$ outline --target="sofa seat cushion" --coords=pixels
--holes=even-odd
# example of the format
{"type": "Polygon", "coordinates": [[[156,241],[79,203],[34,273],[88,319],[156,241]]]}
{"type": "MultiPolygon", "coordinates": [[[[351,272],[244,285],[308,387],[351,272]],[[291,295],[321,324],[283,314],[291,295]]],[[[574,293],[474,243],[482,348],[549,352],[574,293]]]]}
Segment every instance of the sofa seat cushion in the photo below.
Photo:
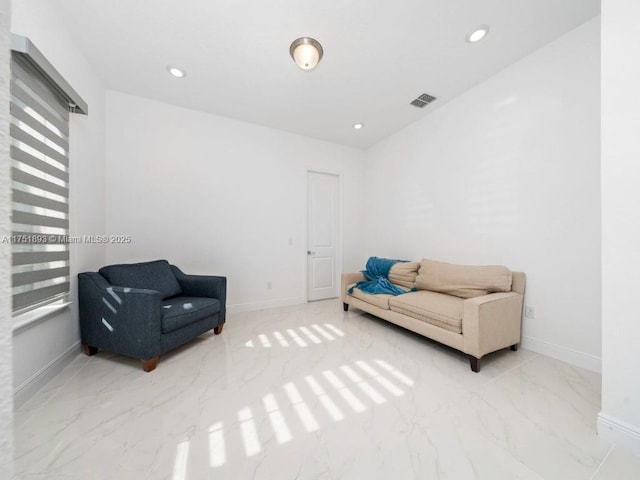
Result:
{"type": "MultiPolygon", "coordinates": [[[[389,299],[394,297],[393,295],[385,294],[369,294],[364,292],[357,288],[354,288],[351,296],[382,309],[389,310],[389,299]]],[[[350,288],[355,286],[355,284],[348,287],[347,292],[350,288]]]]}
{"type": "Polygon", "coordinates": [[[154,261],[141,263],[112,265],[101,268],[98,272],[108,280],[110,284],[117,286],[135,288],[154,290],[159,291],[163,299],[180,295],[182,291],[180,286],[170,267],[169,263],[165,260],[154,261]]]}
{"type": "Polygon", "coordinates": [[[162,310],[161,329],[162,333],[169,333],[207,317],[214,315],[220,311],[220,302],[216,299],[200,297],[176,297],[162,301],[162,310]]]}
{"type": "Polygon", "coordinates": [[[456,333],[462,333],[462,321],[464,300],[458,297],[430,291],[417,291],[394,297],[389,300],[390,310],[397,312],[456,333]]]}

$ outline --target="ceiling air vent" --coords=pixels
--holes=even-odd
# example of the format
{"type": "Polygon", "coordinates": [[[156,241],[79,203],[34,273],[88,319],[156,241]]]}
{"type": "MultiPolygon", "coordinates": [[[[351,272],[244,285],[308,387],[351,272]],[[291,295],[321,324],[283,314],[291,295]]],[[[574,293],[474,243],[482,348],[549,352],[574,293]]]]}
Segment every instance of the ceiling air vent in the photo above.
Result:
{"type": "Polygon", "coordinates": [[[421,95],[410,103],[412,105],[419,108],[423,108],[427,105],[437,99],[434,97],[425,93],[421,95]]]}

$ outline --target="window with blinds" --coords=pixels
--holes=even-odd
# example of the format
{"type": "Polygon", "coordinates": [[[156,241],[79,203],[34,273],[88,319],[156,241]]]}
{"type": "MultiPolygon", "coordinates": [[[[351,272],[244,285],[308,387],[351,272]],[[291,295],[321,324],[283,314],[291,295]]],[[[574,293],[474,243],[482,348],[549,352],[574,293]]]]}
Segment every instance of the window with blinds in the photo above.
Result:
{"type": "Polygon", "coordinates": [[[69,107],[43,75],[21,56],[13,53],[11,67],[11,105],[10,145],[12,192],[12,294],[14,315],[54,302],[67,302],[69,293],[70,261],[68,238],[69,228],[69,107]]]}

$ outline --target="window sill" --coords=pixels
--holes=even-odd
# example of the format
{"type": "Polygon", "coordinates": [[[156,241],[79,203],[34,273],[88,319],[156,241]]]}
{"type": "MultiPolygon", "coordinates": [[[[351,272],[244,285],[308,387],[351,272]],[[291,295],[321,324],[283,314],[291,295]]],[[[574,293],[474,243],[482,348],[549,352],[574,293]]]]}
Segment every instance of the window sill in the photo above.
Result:
{"type": "Polygon", "coordinates": [[[69,302],[53,305],[47,305],[25,313],[13,317],[13,324],[12,329],[14,335],[19,332],[32,327],[59,313],[68,308],[71,303],[69,302]]]}

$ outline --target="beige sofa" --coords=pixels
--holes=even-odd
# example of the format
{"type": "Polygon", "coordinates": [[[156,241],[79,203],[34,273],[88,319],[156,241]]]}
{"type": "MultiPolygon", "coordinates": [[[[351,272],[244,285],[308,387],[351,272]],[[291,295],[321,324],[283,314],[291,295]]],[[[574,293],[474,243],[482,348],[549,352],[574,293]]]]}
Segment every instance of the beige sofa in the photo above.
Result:
{"type": "Polygon", "coordinates": [[[368,294],[355,287],[350,295],[349,289],[364,278],[363,273],[342,273],[342,301],[347,312],[349,305],[459,350],[468,355],[472,370],[478,373],[482,357],[489,353],[508,347],[515,351],[520,343],[525,277],[523,272],[513,272],[502,266],[464,266],[424,259],[420,262],[406,262],[396,263],[389,272],[389,281],[407,291],[413,288],[418,290],[396,296],[381,294],[368,294]]]}

